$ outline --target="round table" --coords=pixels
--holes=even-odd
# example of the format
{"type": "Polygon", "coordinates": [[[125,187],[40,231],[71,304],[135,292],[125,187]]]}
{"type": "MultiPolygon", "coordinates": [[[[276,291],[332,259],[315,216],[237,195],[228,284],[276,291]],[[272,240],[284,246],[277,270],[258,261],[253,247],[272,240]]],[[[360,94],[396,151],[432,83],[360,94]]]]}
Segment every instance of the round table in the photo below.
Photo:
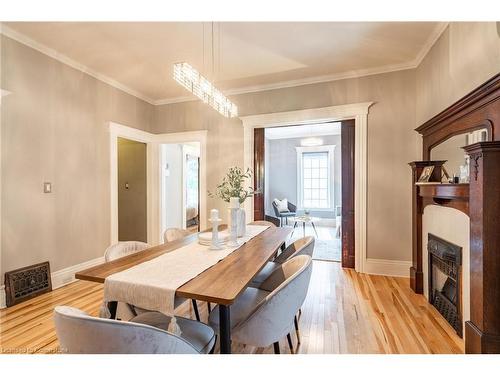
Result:
{"type": "Polygon", "coordinates": [[[318,237],[314,222],[319,220],[322,218],[304,215],[302,216],[297,216],[294,218],[295,222],[294,227],[292,233],[292,237],[294,232],[294,231],[298,223],[302,223],[303,229],[303,235],[305,238],[305,227],[306,223],[310,223],[312,227],[314,230],[316,237],[318,237]]]}

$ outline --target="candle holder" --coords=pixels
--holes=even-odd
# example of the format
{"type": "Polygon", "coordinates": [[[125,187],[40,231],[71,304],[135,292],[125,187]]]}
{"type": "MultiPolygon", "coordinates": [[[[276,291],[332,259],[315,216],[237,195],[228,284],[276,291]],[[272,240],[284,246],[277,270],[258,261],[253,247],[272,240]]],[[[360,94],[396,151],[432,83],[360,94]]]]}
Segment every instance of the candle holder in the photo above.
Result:
{"type": "Polygon", "coordinates": [[[222,243],[219,239],[218,236],[219,231],[218,230],[218,226],[221,221],[222,221],[218,216],[218,210],[216,209],[212,209],[211,212],[211,216],[209,220],[209,221],[212,225],[212,237],[210,249],[213,250],[219,250],[223,248],[222,243]]]}

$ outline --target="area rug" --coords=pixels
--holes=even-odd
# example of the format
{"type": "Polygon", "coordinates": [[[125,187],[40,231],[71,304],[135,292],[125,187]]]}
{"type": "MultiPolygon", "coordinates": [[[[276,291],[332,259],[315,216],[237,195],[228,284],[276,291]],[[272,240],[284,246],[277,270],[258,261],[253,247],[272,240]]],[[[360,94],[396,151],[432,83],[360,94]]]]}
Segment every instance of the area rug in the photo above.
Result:
{"type": "Polygon", "coordinates": [[[341,252],[340,239],[333,239],[329,240],[319,239],[315,239],[315,247],[313,253],[313,259],[319,260],[336,261],[341,262],[341,252]]]}

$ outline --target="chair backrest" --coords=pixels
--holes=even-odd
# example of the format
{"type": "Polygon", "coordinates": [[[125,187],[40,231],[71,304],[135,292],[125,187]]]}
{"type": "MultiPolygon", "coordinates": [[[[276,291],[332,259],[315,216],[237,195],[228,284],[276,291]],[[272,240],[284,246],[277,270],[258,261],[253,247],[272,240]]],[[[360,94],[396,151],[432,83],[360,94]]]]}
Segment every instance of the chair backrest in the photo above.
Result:
{"type": "Polygon", "coordinates": [[[168,332],[154,327],[142,324],[92,317],[80,310],[69,306],[57,306],[54,311],[54,319],[56,331],[61,350],[66,353],[73,354],[171,354],[195,354],[199,353],[189,342],[168,332]]]}
{"type": "Polygon", "coordinates": [[[295,213],[297,209],[296,205],[292,204],[293,203],[288,202],[288,210],[291,212],[295,213]]]}
{"type": "Polygon", "coordinates": [[[138,241],[122,241],[108,247],[105,252],[104,256],[106,262],[108,262],[146,249],[150,246],[146,243],[138,241]]]}
{"type": "Polygon", "coordinates": [[[264,347],[278,341],[293,330],[294,317],[306,298],[312,271],[312,258],[307,255],[300,255],[290,259],[273,272],[263,283],[259,288],[271,292],[261,303],[259,303],[246,319],[233,328],[232,333],[234,340],[253,346],[264,347]]]}
{"type": "Polygon", "coordinates": [[[259,221],[254,221],[251,223],[257,225],[268,226],[274,228],[276,228],[276,225],[274,223],[267,221],[261,220],[257,220],[259,221]]]}
{"type": "Polygon", "coordinates": [[[276,203],[273,200],[272,205],[273,209],[276,216],[279,217],[281,216],[276,203]]]}
{"type": "Polygon", "coordinates": [[[279,264],[282,264],[289,259],[295,256],[304,254],[312,257],[315,244],[315,238],[311,236],[306,236],[295,241],[286,248],[274,261],[279,264]]]}
{"type": "Polygon", "coordinates": [[[172,242],[173,241],[178,240],[191,234],[192,233],[187,230],[186,230],[179,228],[167,228],[164,233],[164,243],[172,242]]]}

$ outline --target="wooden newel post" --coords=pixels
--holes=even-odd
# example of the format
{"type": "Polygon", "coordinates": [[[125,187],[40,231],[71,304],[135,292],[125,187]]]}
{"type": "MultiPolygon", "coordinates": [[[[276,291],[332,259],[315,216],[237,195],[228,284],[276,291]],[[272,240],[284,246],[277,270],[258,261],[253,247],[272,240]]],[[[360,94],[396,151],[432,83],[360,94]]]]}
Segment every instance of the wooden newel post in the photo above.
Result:
{"type": "Polygon", "coordinates": [[[434,169],[429,181],[433,181],[437,182],[441,181],[442,171],[442,167],[445,161],[416,161],[409,163],[412,169],[412,265],[410,268],[410,287],[415,293],[422,294],[423,290],[422,247],[422,219],[423,209],[422,198],[419,194],[419,188],[416,184],[424,168],[424,167],[433,165],[434,169]]]}
{"type": "Polygon", "coordinates": [[[470,321],[465,322],[465,347],[466,353],[500,353],[500,209],[500,141],[490,141],[477,143],[464,147],[470,158],[470,200],[469,204],[470,228],[470,321]]]}

